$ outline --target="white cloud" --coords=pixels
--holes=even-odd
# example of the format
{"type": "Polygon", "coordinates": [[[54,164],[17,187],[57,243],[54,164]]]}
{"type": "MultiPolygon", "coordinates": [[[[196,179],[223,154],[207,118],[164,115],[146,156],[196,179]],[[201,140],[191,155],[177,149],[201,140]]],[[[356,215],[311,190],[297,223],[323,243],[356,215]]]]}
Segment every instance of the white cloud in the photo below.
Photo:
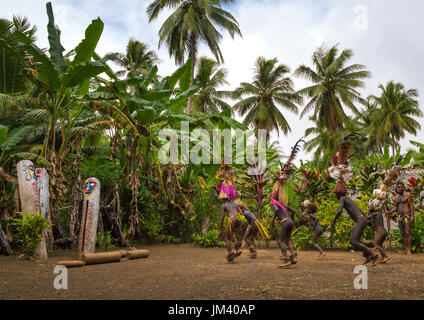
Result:
{"type": "MultiPolygon", "coordinates": [[[[424,44],[418,39],[424,32],[424,25],[422,18],[424,3],[420,0],[410,0],[406,1],[386,0],[361,1],[351,0],[338,1],[332,0],[267,0],[263,1],[249,0],[240,0],[231,6],[231,11],[240,24],[243,38],[236,37],[235,41],[225,32],[221,47],[225,60],[225,67],[229,72],[230,87],[235,88],[243,81],[251,81],[255,59],[259,56],[270,58],[277,57],[281,63],[287,64],[293,72],[300,64],[310,65],[312,52],[323,43],[330,45],[339,44],[340,48],[352,48],[355,54],[351,62],[365,64],[374,77],[366,81],[367,87],[363,95],[378,94],[377,85],[391,80],[400,81],[408,88],[424,88],[421,60],[424,55],[424,44]],[[368,15],[368,29],[357,28],[358,14],[354,9],[361,5],[366,7],[368,15]]],[[[124,52],[128,39],[132,36],[146,43],[153,49],[157,49],[159,28],[168,13],[161,14],[157,20],[149,24],[145,11],[151,0],[118,0],[108,1],[58,0],[53,2],[62,33],[63,46],[68,50],[75,47],[84,35],[84,31],[91,21],[99,16],[105,23],[105,30],[99,45],[99,53],[104,54],[108,52],[124,52]]],[[[46,1],[21,0],[9,1],[2,0],[2,17],[9,18],[14,14],[23,14],[39,27],[39,46],[48,47],[46,27],[47,17],[44,5],[46,1]]],[[[286,154],[289,149],[312,123],[305,119],[299,121],[298,116],[284,112],[293,130],[288,137],[280,136],[280,142],[286,154]]],[[[167,74],[176,68],[165,47],[158,52],[163,62],[159,67],[161,74],[167,74]]],[[[402,143],[404,151],[410,147],[409,140],[413,139],[424,143],[423,129],[417,137],[407,137],[402,143]]],[[[299,89],[309,83],[295,78],[295,86],[299,89]]],[[[420,92],[420,105],[424,106],[424,92],[420,92]]],[[[203,47],[199,53],[211,56],[207,49],[203,47]]]]}

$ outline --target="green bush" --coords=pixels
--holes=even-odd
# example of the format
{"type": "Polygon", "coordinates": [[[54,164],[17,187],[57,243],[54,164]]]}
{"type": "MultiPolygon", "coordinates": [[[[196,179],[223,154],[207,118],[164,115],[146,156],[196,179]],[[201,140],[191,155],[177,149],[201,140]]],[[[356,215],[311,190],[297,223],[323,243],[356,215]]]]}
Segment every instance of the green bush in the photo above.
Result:
{"type": "Polygon", "coordinates": [[[105,250],[106,251],[108,251],[110,246],[111,246],[112,240],[111,233],[110,231],[106,231],[103,235],[99,232],[97,235],[97,239],[99,246],[105,250]]]}
{"type": "Polygon", "coordinates": [[[201,234],[194,234],[192,235],[192,239],[194,243],[203,247],[221,247],[225,246],[225,243],[219,239],[218,234],[216,231],[209,231],[203,235],[201,234]]]}
{"type": "Polygon", "coordinates": [[[47,221],[47,220],[40,215],[21,213],[22,217],[20,218],[13,219],[11,224],[15,230],[15,235],[14,240],[17,246],[17,250],[22,253],[28,258],[32,256],[42,239],[43,234],[44,230],[52,226],[47,221]]]}
{"type": "Polygon", "coordinates": [[[157,241],[161,242],[165,240],[166,236],[164,235],[164,231],[165,225],[163,219],[161,215],[156,213],[144,213],[140,214],[139,223],[140,232],[146,240],[153,241],[157,241]]]}

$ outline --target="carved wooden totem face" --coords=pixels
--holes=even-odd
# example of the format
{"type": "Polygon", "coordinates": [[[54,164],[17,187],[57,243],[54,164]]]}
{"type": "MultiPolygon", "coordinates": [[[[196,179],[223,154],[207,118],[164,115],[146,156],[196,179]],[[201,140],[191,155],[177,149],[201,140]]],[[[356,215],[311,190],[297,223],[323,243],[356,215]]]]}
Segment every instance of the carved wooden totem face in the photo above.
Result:
{"type": "Polygon", "coordinates": [[[94,192],[97,186],[97,182],[91,179],[87,179],[85,184],[84,186],[84,190],[85,196],[87,200],[90,199],[90,198],[94,192]]]}

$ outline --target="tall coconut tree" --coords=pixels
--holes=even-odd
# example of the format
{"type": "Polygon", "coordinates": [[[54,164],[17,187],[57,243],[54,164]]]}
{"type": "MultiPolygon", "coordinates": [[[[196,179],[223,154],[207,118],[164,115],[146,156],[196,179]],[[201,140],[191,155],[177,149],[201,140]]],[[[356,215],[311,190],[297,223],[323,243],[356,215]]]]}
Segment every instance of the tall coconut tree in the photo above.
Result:
{"type": "Polygon", "coordinates": [[[365,87],[365,83],[361,80],[370,77],[370,72],[366,71],[364,66],[359,64],[347,65],[353,54],[352,49],[344,49],[339,53],[337,45],[327,50],[322,46],[315,51],[312,56],[313,68],[303,65],[299,66],[295,72],[295,76],[311,81],[313,85],[300,90],[299,93],[310,99],[301,114],[301,118],[313,110],[313,118],[319,126],[322,126],[328,129],[331,134],[338,129],[343,135],[343,125],[348,119],[344,107],[349,108],[354,114],[358,115],[360,113],[354,103],[360,103],[364,104],[365,100],[361,98],[360,94],[357,90],[365,87]]]}
{"type": "Polygon", "coordinates": [[[277,58],[268,60],[263,57],[259,57],[256,61],[254,70],[253,83],[243,82],[233,93],[233,100],[242,99],[233,106],[233,110],[239,112],[241,116],[245,116],[243,124],[247,126],[252,126],[257,129],[265,129],[268,133],[274,130],[282,131],[285,135],[291,131],[291,128],[285,117],[278,107],[282,107],[295,114],[299,113],[297,105],[302,103],[302,99],[301,95],[295,92],[293,81],[288,75],[290,71],[289,67],[283,64],[278,64],[277,58]]]}
{"type": "MultiPolygon", "coordinates": [[[[147,7],[147,13],[149,17],[149,22],[156,19],[161,11],[165,9],[175,9],[162,25],[159,34],[159,49],[164,42],[167,45],[170,56],[174,56],[176,64],[182,64],[185,60],[186,55],[190,56],[192,63],[192,68],[191,85],[193,84],[194,74],[194,68],[196,64],[199,46],[202,42],[206,44],[218,62],[222,63],[224,60],[219,44],[222,38],[221,34],[217,28],[228,31],[232,38],[237,34],[241,36],[241,32],[237,21],[230,13],[222,8],[221,4],[231,3],[234,0],[155,0],[147,7]]],[[[186,112],[190,114],[191,108],[191,99],[189,99],[186,112]]]]}
{"type": "Polygon", "coordinates": [[[132,76],[134,77],[147,74],[150,69],[160,61],[156,52],[148,49],[150,48],[147,45],[135,39],[131,38],[128,42],[126,49],[126,53],[122,53],[118,55],[114,61],[119,66],[124,69],[119,71],[115,74],[118,76],[124,76],[129,73],[132,73],[128,76],[132,76]]]}
{"type": "Polygon", "coordinates": [[[407,90],[403,84],[390,81],[385,86],[379,85],[381,92],[380,96],[373,96],[371,97],[379,107],[375,112],[371,126],[376,134],[377,141],[382,142],[389,136],[391,140],[391,146],[394,157],[396,153],[396,142],[405,137],[405,133],[416,135],[417,131],[421,129],[421,124],[413,117],[422,117],[423,114],[419,107],[418,99],[418,92],[415,88],[407,90]]]}
{"type": "Polygon", "coordinates": [[[355,119],[360,129],[360,133],[367,139],[364,142],[364,149],[368,155],[376,152],[383,153],[384,145],[391,145],[391,140],[389,136],[385,136],[384,139],[379,141],[377,138],[376,131],[378,128],[373,127],[374,120],[376,113],[379,108],[376,102],[369,97],[365,106],[361,111],[359,116],[355,119]]]}
{"type": "Polygon", "coordinates": [[[219,87],[229,84],[226,79],[228,73],[226,69],[220,68],[220,64],[213,60],[202,56],[197,63],[196,71],[193,83],[199,88],[197,94],[193,96],[192,105],[192,111],[199,111],[207,113],[217,114],[226,109],[231,109],[231,106],[222,99],[226,97],[229,97],[231,93],[227,91],[218,90],[219,87]]]}

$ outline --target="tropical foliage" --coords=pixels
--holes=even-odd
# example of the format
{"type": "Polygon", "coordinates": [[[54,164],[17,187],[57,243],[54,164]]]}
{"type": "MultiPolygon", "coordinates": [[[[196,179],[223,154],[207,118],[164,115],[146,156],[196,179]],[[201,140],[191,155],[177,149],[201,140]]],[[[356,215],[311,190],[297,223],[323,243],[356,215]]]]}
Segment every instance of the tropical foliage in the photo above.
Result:
{"type": "MultiPolygon", "coordinates": [[[[127,246],[133,241],[178,243],[193,242],[202,246],[221,246],[217,231],[220,215],[219,188],[222,181],[216,176],[222,162],[204,151],[205,143],[198,134],[200,130],[211,138],[217,130],[230,129],[244,134],[243,151],[239,151],[237,137],[230,134],[231,156],[245,159],[259,157],[259,129],[267,130],[266,166],[262,172],[250,173],[256,165],[247,161],[232,163],[237,176],[236,188],[241,191],[243,203],[260,218],[274,240],[279,230],[271,225],[273,214],[270,199],[274,180],[273,173],[284,161],[283,155],[291,152],[282,137],[280,143],[270,141],[272,131],[289,135],[294,124],[289,122],[287,113],[296,114],[301,110],[300,119],[308,115],[315,126],[306,129],[304,149],[313,159],[301,161],[287,185],[290,204],[297,212],[294,240],[299,248],[310,247],[310,231],[300,226],[302,203],[309,198],[317,203],[320,222],[326,233],[320,239],[325,247],[350,248],[348,236],[353,222],[344,215],[334,230],[328,228],[339,204],[331,192],[336,184],[327,171],[344,135],[355,134],[350,161],[355,175],[347,186],[361,210],[366,211],[373,189],[381,183],[385,171],[395,164],[424,168],[424,146],[421,142],[411,141],[416,149],[402,155],[401,142],[407,132],[415,136],[420,128],[419,118],[423,116],[418,104],[418,92],[394,81],[379,86],[380,95],[364,97],[358,91],[366,89],[364,81],[371,75],[364,65],[350,62],[354,58],[352,50],[320,47],[312,54],[313,67],[300,65],[293,75],[313,82],[311,86],[296,90],[289,67],[274,58],[258,57],[254,65],[253,79],[247,79],[232,90],[220,45],[223,30],[233,37],[241,34],[237,20],[226,9],[231,0],[155,0],[146,8],[150,22],[166,9],[172,10],[159,31],[159,46],[166,45],[176,64],[175,70],[166,75],[159,72],[160,57],[143,42],[131,38],[123,52],[99,56],[96,51],[104,29],[102,18],[94,19],[85,30],[84,37],[72,51],[63,48],[51,3],[46,4],[48,20],[48,49],[39,48],[36,39],[37,29],[24,17],[0,20],[0,222],[10,236],[14,248],[30,255],[37,234],[48,225],[49,241],[64,239],[75,247],[79,230],[81,191],[84,179],[95,176],[101,181],[99,244],[107,251],[112,245],[127,246]],[[19,219],[19,192],[15,165],[22,159],[32,160],[37,167],[46,167],[50,177],[50,209],[46,222],[37,218],[19,219]],[[161,162],[161,157],[169,155],[170,137],[163,138],[163,130],[176,131],[178,163],[161,162]],[[214,58],[197,56],[200,44],[206,44],[214,58]],[[185,134],[191,135],[187,145],[182,144],[185,134]],[[196,156],[206,161],[188,161],[196,156]],[[186,146],[191,151],[186,159],[186,146]]],[[[420,213],[413,231],[417,238],[415,250],[422,250],[422,217],[420,213]]],[[[419,198],[422,178],[408,181],[408,190],[419,198]]],[[[225,138],[221,136],[219,150],[223,155],[225,138]]],[[[373,231],[367,231],[365,237],[371,239],[373,231]]]]}

